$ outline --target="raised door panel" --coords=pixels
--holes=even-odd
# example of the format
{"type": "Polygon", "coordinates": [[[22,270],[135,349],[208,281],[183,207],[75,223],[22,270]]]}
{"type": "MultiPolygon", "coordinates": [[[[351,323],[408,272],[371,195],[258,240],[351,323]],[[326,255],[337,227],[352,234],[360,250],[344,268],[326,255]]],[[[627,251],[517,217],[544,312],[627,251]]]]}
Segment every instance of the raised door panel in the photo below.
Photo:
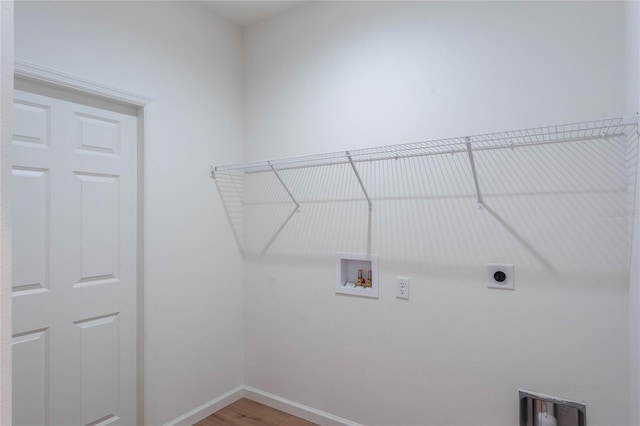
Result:
{"type": "Polygon", "coordinates": [[[49,196],[49,177],[48,170],[17,167],[13,167],[12,176],[13,197],[12,201],[13,233],[13,295],[24,295],[48,291],[49,285],[49,196]]]}
{"type": "Polygon", "coordinates": [[[119,121],[99,116],[95,116],[76,112],[75,114],[77,130],[77,135],[79,143],[78,151],[82,153],[99,154],[117,156],[119,152],[120,132],[120,125],[119,121]]]}
{"type": "Polygon", "coordinates": [[[118,277],[119,241],[118,219],[119,215],[119,181],[117,176],[79,173],[75,172],[80,184],[79,194],[81,210],[79,223],[81,236],[80,249],[81,268],[78,285],[90,285],[111,283],[117,281],[118,277]]]}
{"type": "Polygon", "coordinates": [[[76,336],[77,359],[76,366],[79,370],[81,403],[80,404],[80,419],[82,425],[105,425],[119,420],[118,398],[120,389],[119,378],[119,347],[120,335],[118,314],[104,316],[75,322],[76,328],[76,336]]]}
{"type": "Polygon", "coordinates": [[[50,110],[49,106],[19,100],[14,101],[14,118],[13,127],[14,135],[13,142],[17,145],[24,145],[36,148],[48,148],[50,144],[50,110]]]}
{"type": "Polygon", "coordinates": [[[12,344],[13,354],[13,426],[23,426],[49,425],[49,355],[49,340],[48,329],[42,329],[18,334],[13,336],[12,344]]]}

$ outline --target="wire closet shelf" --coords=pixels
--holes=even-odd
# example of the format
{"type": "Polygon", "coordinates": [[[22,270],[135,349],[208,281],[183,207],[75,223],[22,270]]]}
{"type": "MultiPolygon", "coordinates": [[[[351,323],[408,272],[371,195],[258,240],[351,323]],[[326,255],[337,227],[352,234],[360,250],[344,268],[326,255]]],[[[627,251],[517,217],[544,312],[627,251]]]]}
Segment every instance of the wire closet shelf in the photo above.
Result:
{"type": "Polygon", "coordinates": [[[349,156],[354,163],[369,161],[376,161],[434,155],[468,152],[468,145],[474,151],[492,150],[510,148],[597,139],[607,139],[626,136],[637,129],[638,117],[633,116],[610,118],[600,120],[500,132],[478,135],[440,139],[329,153],[237,164],[214,166],[211,171],[214,178],[216,174],[237,171],[248,173],[256,173],[273,172],[273,169],[282,170],[324,166],[336,164],[346,164],[350,162],[349,156]]]}
{"type": "Polygon", "coordinates": [[[350,163],[371,210],[372,204],[358,172],[357,163],[370,162],[447,154],[464,153],[468,154],[476,191],[478,208],[482,208],[483,202],[473,156],[473,152],[505,149],[571,142],[618,139],[623,141],[631,135],[638,134],[638,115],[629,116],[574,123],[500,132],[469,136],[440,139],[354,150],[237,164],[216,166],[211,167],[211,177],[215,179],[222,174],[235,174],[274,173],[294,203],[299,207],[299,203],[280,176],[279,171],[350,163]]]}

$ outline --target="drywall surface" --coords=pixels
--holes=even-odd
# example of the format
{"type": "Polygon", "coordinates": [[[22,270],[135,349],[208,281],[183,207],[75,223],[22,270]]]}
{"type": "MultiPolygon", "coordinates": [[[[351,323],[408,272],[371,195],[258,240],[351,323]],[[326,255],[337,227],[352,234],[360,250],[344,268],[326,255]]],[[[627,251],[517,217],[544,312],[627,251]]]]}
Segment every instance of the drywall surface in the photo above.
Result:
{"type": "Polygon", "coordinates": [[[11,224],[10,197],[11,163],[12,126],[13,106],[13,70],[14,66],[13,37],[13,1],[2,1],[0,5],[0,301],[0,424],[10,425],[12,418],[11,405],[12,401],[11,388],[12,375],[11,348],[12,325],[11,318],[12,263],[11,224]]]}
{"type": "MultiPolygon", "coordinates": [[[[630,424],[640,424],[640,369],[640,230],[638,203],[626,213],[635,222],[632,238],[632,249],[630,267],[629,307],[630,355],[630,424]]],[[[626,2],[626,43],[627,65],[627,109],[630,114],[640,112],[640,2],[626,2]]],[[[636,185],[637,190],[640,185],[636,185]]]]}
{"type": "Polygon", "coordinates": [[[332,2],[335,4],[304,4],[266,22],[246,29],[246,160],[296,155],[481,133],[619,115],[625,113],[624,3],[531,4],[482,2],[453,4],[422,2],[395,6],[392,2],[332,2]],[[587,29],[587,22],[597,25],[598,29],[587,29]]]}
{"type": "Polygon", "coordinates": [[[638,77],[640,76],[640,5],[634,1],[625,1],[626,31],[626,53],[627,59],[626,63],[627,69],[626,81],[627,107],[629,114],[640,112],[640,81],[638,77]]]}
{"type": "MultiPolygon", "coordinates": [[[[257,175],[245,181],[244,194],[253,194],[259,202],[245,208],[244,242],[250,249],[245,268],[245,384],[362,424],[375,425],[515,425],[518,421],[517,388],[521,388],[587,402],[589,425],[629,425],[628,217],[618,214],[626,208],[628,146],[573,144],[479,154],[476,160],[487,208],[477,211],[468,159],[463,155],[439,156],[374,165],[362,164],[361,173],[372,194],[374,206],[371,216],[350,167],[282,173],[292,192],[304,200],[301,210],[279,230],[293,207],[275,177],[268,177],[270,188],[257,193],[257,175]],[[371,252],[380,254],[380,297],[376,300],[334,294],[335,251],[371,252]],[[485,263],[514,263],[516,291],[487,290],[485,279],[485,263]],[[397,275],[411,277],[410,300],[396,300],[393,284],[397,275]]],[[[322,2],[301,5],[269,21],[247,28],[245,34],[245,151],[249,161],[592,119],[625,114],[625,9],[623,3],[541,3],[322,2]]]]}
{"type": "Polygon", "coordinates": [[[19,2],[15,10],[16,58],[152,98],[154,106],[148,144],[145,148],[145,269],[146,284],[145,397],[146,423],[154,425],[164,424],[242,384],[242,262],[208,171],[212,162],[240,162],[242,129],[241,34],[237,28],[216,17],[204,6],[196,2],[19,2]]]}

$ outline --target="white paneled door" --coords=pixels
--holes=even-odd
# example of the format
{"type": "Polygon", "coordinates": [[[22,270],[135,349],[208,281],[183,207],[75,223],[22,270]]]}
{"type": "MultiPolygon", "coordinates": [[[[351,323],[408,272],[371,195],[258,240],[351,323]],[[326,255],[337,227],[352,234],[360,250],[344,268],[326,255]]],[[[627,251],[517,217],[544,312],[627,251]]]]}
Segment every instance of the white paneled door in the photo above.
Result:
{"type": "Polygon", "coordinates": [[[35,92],[17,90],[15,94],[13,154],[13,328],[13,417],[15,425],[134,425],[136,421],[136,267],[137,179],[136,175],[137,125],[135,111],[117,105],[43,88],[35,92]]]}

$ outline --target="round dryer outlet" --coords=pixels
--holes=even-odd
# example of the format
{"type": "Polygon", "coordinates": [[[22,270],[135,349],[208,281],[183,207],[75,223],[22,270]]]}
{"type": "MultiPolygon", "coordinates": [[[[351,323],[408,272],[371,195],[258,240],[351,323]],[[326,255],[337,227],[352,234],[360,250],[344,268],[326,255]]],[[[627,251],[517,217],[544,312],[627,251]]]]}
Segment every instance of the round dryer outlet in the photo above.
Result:
{"type": "Polygon", "coordinates": [[[488,288],[514,290],[514,268],[513,264],[495,264],[487,264],[487,272],[486,276],[488,288]]]}

